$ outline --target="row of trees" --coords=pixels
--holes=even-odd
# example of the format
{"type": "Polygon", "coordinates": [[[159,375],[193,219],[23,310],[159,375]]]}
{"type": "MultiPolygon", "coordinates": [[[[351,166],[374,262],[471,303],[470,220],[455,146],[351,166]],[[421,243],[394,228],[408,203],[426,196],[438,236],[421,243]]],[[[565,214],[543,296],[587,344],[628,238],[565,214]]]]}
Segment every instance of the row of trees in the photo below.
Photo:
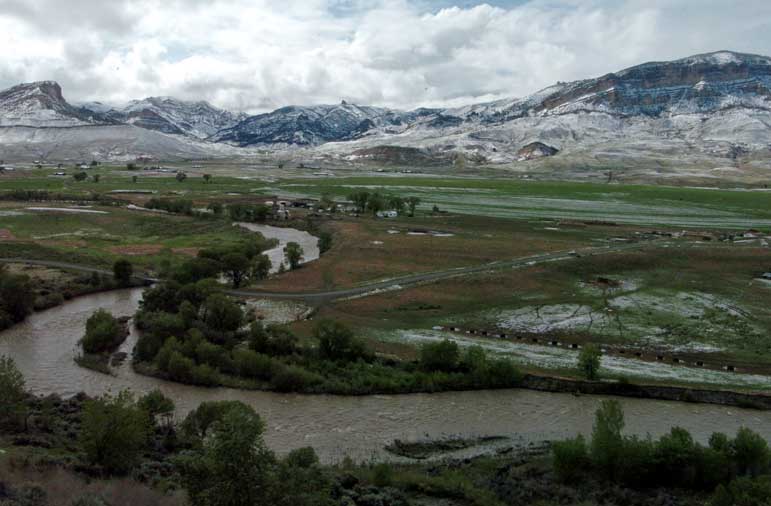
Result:
{"type": "Polygon", "coordinates": [[[673,487],[712,491],[718,488],[717,496],[724,497],[731,494],[731,481],[738,478],[753,478],[769,473],[771,456],[766,440],[747,428],[741,428],[733,439],[722,433],[712,434],[707,447],[695,442],[690,433],[683,428],[675,427],[657,440],[622,435],[625,424],[623,411],[618,400],[603,401],[597,412],[591,438],[588,442],[581,436],[552,444],[554,470],[560,479],[567,482],[575,482],[588,474],[633,488],[648,487],[673,487]]]}
{"type": "Polygon", "coordinates": [[[414,196],[410,196],[405,198],[393,195],[381,194],[377,192],[358,191],[349,195],[348,199],[354,203],[359,213],[369,212],[374,215],[381,211],[389,210],[393,210],[402,214],[409,209],[409,216],[414,216],[415,210],[420,203],[420,199],[414,196]]]}

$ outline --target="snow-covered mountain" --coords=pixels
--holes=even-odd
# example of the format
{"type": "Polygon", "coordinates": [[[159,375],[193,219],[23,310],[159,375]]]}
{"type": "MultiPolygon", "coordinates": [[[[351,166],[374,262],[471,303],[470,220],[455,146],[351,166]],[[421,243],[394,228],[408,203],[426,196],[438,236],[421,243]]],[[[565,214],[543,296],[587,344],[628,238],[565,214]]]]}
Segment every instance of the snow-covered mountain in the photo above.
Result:
{"type": "Polygon", "coordinates": [[[54,81],[44,81],[19,85],[0,92],[0,127],[25,127],[40,128],[84,126],[110,123],[110,121],[93,112],[78,109],[70,105],[63,97],[61,87],[54,81]]]}
{"type": "Polygon", "coordinates": [[[750,159],[754,163],[771,158],[771,57],[723,51],[666,62],[647,63],[596,78],[556,84],[524,98],[515,98],[448,109],[418,109],[410,112],[345,103],[316,106],[291,106],[249,117],[218,109],[205,102],[186,102],[167,97],[149,98],[113,108],[97,101],[74,108],[64,100],[60,87],[52,82],[25,84],[0,92],[0,129],[79,128],[77,135],[50,133],[46,136],[6,131],[0,137],[3,150],[13,152],[11,142],[35,142],[36,150],[55,157],[64,137],[69,138],[67,149],[128,157],[148,149],[155,157],[218,156],[250,155],[246,147],[283,150],[303,149],[303,156],[321,156],[353,161],[391,161],[402,164],[432,161],[447,163],[461,153],[474,163],[517,163],[534,158],[553,160],[580,160],[588,166],[633,160],[664,161],[667,166],[688,159],[720,167],[720,160],[750,159]],[[531,156],[528,146],[539,146],[538,153],[554,156],[531,156]],[[46,151],[45,138],[60,144],[46,151]]]}
{"type": "Polygon", "coordinates": [[[285,107],[269,113],[249,117],[230,128],[218,132],[211,140],[218,142],[225,142],[240,146],[273,144],[290,145],[316,145],[332,141],[343,141],[358,138],[375,128],[399,127],[413,120],[415,113],[406,113],[388,109],[355,105],[343,101],[337,105],[324,105],[304,107],[296,106],[285,107]]]}
{"type": "Polygon", "coordinates": [[[102,114],[117,122],[134,125],[138,127],[170,134],[186,135],[199,139],[205,139],[224,129],[229,128],[244,119],[246,115],[233,113],[215,107],[204,101],[188,102],[169,97],[150,97],[142,100],[134,100],[124,107],[111,107],[99,102],[94,102],[82,104],[82,108],[98,114],[102,114]]]}

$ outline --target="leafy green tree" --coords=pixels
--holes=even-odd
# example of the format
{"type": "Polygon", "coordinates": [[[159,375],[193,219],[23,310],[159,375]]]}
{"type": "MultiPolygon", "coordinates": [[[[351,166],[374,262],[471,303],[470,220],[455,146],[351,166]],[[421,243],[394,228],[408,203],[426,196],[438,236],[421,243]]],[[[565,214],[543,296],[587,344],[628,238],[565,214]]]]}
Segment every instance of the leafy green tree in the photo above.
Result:
{"type": "Polygon", "coordinates": [[[13,414],[17,412],[21,404],[25,397],[25,382],[22,374],[18,369],[14,361],[10,356],[2,355],[0,358],[0,421],[6,420],[10,419],[13,414]]]}
{"type": "Polygon", "coordinates": [[[585,345],[579,354],[578,361],[578,368],[588,380],[595,380],[599,378],[599,374],[601,363],[601,350],[595,345],[590,343],[585,345]]]}
{"type": "Polygon", "coordinates": [[[739,474],[744,475],[757,476],[768,471],[770,455],[767,442],[759,435],[746,427],[741,427],[737,432],[737,434],[732,443],[733,456],[736,463],[739,474]]]}
{"type": "Polygon", "coordinates": [[[368,202],[370,195],[367,191],[361,191],[360,192],[356,192],[349,195],[348,199],[354,203],[357,208],[358,212],[362,213],[366,211],[368,202]]]}
{"type": "Polygon", "coordinates": [[[188,414],[183,421],[180,428],[184,437],[196,446],[200,446],[209,434],[210,430],[217,422],[221,421],[225,414],[231,409],[240,404],[240,401],[204,401],[195,409],[188,414]]]}
{"type": "Polygon", "coordinates": [[[178,182],[183,182],[187,179],[187,175],[186,173],[179,171],[181,172],[177,172],[175,178],[178,182]]]}
{"type": "Polygon", "coordinates": [[[23,321],[32,311],[35,299],[35,295],[30,282],[29,277],[22,275],[10,274],[0,264],[0,329],[10,326],[11,324],[23,321]]]}
{"type": "Polygon", "coordinates": [[[124,331],[119,321],[110,313],[105,310],[100,308],[93,313],[87,320],[85,334],[80,343],[85,353],[93,354],[111,351],[119,344],[122,339],[124,331]]]}
{"type": "Polygon", "coordinates": [[[132,177],[132,183],[137,183],[138,181],[138,176],[134,175],[132,177]]]}
{"type": "Polygon", "coordinates": [[[324,359],[336,361],[353,361],[366,356],[366,350],[363,342],[354,336],[354,332],[341,323],[329,320],[323,320],[314,328],[314,336],[319,342],[319,355],[324,359]]]}
{"type": "Polygon", "coordinates": [[[133,265],[129,261],[124,259],[120,259],[115,262],[113,266],[113,272],[115,281],[119,284],[119,286],[125,287],[131,285],[131,279],[133,275],[133,265]]]}
{"type": "Polygon", "coordinates": [[[272,263],[268,255],[264,254],[260,254],[255,257],[252,262],[251,278],[257,281],[266,279],[269,275],[272,268],[272,263]]]}
{"type": "Polygon", "coordinates": [[[321,254],[326,253],[332,247],[333,239],[332,234],[326,231],[324,231],[319,234],[318,246],[321,254]]]}
{"type": "Polygon", "coordinates": [[[264,424],[258,415],[249,407],[241,403],[235,403],[212,425],[210,436],[204,439],[200,449],[179,458],[177,463],[181,478],[193,506],[250,506],[275,503],[275,457],[265,445],[263,439],[264,424]]]}
{"type": "Polygon", "coordinates": [[[385,209],[387,204],[385,197],[379,193],[376,192],[369,196],[367,203],[367,210],[374,215],[381,211],[385,209]]]}
{"type": "Polygon", "coordinates": [[[233,332],[239,329],[243,322],[243,311],[238,305],[223,294],[211,294],[204,303],[202,309],[202,318],[206,325],[213,330],[223,332],[233,332]]]}
{"type": "Polygon", "coordinates": [[[417,206],[421,203],[421,199],[415,196],[411,196],[406,199],[406,201],[409,211],[409,215],[410,217],[414,217],[415,211],[417,206]]]}
{"type": "Polygon", "coordinates": [[[591,444],[590,453],[593,464],[607,477],[612,478],[623,454],[623,438],[621,432],[625,426],[623,410],[620,403],[615,400],[604,400],[596,412],[591,444]]]}
{"type": "Polygon", "coordinates": [[[81,445],[89,461],[100,466],[109,473],[121,474],[130,471],[139,461],[144,450],[147,446],[150,426],[147,414],[135,404],[133,397],[127,390],[114,397],[107,395],[103,397],[87,401],[83,412],[80,436],[81,445]]]}
{"type": "Polygon", "coordinates": [[[219,216],[221,216],[223,212],[224,208],[223,204],[222,204],[218,202],[213,202],[209,204],[208,203],[207,209],[211,211],[214,215],[219,216]]]}
{"type": "Polygon", "coordinates": [[[92,177],[93,182],[95,183],[99,183],[100,179],[100,174],[94,174],[92,177]]]}
{"type": "Polygon", "coordinates": [[[165,395],[158,389],[154,389],[143,396],[138,400],[137,405],[140,409],[144,410],[154,420],[160,417],[160,418],[170,420],[173,415],[175,407],[174,403],[170,398],[165,395]]]}
{"type": "Polygon", "coordinates": [[[222,258],[222,267],[226,277],[230,280],[233,288],[238,289],[248,278],[251,266],[249,260],[245,255],[238,253],[229,253],[222,258]]]}
{"type": "Polygon", "coordinates": [[[443,342],[427,343],[422,346],[420,352],[420,364],[423,369],[427,371],[435,371],[450,372],[456,369],[459,364],[460,352],[457,343],[444,338],[443,342]]]}
{"type": "Polygon", "coordinates": [[[399,214],[403,214],[406,205],[404,199],[398,196],[387,196],[387,207],[392,210],[399,212],[399,214]]]}
{"type": "Polygon", "coordinates": [[[204,183],[206,184],[211,183],[212,180],[212,176],[209,174],[203,174],[204,183]]]}
{"type": "Polygon", "coordinates": [[[296,269],[299,267],[304,255],[304,250],[298,243],[294,242],[289,242],[284,248],[285,257],[289,265],[292,270],[296,269]]]}
{"type": "Polygon", "coordinates": [[[88,175],[84,172],[78,172],[73,175],[73,179],[77,182],[81,182],[87,179],[88,175]]]}
{"type": "Polygon", "coordinates": [[[741,477],[733,481],[727,485],[720,484],[715,491],[709,503],[709,506],[769,506],[771,495],[771,476],[764,476],[754,479],[747,477],[741,477]]]}

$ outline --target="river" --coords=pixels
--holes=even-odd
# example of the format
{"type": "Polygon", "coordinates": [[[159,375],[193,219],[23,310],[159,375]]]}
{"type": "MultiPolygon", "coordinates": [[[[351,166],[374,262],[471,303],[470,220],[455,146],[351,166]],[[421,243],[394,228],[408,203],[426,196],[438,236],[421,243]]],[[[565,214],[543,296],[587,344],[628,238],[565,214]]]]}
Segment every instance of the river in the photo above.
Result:
{"type": "Polygon", "coordinates": [[[234,223],[234,226],[238,226],[254,232],[258,232],[268,239],[274,239],[278,240],[278,246],[264,252],[270,259],[272,264],[271,273],[278,272],[282,263],[288,268],[285,260],[284,247],[290,242],[294,242],[300,245],[303,250],[303,257],[300,262],[305,263],[319,259],[320,253],[318,245],[318,238],[305,231],[287,227],[277,227],[263,224],[247,223],[240,223],[234,223]]]}
{"type": "MultiPolygon", "coordinates": [[[[30,391],[43,395],[53,393],[69,396],[81,391],[93,396],[129,388],[138,393],[158,387],[175,401],[179,418],[203,401],[218,399],[240,400],[252,406],[267,422],[266,440],[270,447],[281,453],[303,446],[313,446],[324,462],[335,462],[347,455],[357,460],[384,457],[383,446],[396,438],[411,439],[452,435],[506,435],[526,442],[544,440],[590,432],[594,411],[603,398],[520,390],[510,390],[356,397],[293,395],[226,389],[208,389],[177,384],[135,374],[128,361],[117,370],[116,376],[108,376],[77,366],[73,360],[88,317],[99,307],[119,316],[133,315],[141,298],[141,289],[129,289],[80,297],[55,308],[32,315],[25,322],[0,333],[0,353],[12,356],[23,373],[30,391]]],[[[657,436],[676,424],[688,429],[702,442],[714,431],[732,433],[744,424],[771,440],[771,413],[719,406],[636,399],[622,399],[626,415],[628,433],[657,436]]],[[[122,349],[130,352],[136,340],[134,329],[122,349]]]]}

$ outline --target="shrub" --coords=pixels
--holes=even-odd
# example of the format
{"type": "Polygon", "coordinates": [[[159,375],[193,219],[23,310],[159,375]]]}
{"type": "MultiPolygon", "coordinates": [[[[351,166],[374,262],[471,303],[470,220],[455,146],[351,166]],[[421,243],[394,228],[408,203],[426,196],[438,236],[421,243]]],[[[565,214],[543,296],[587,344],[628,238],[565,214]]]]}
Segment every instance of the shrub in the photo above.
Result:
{"type": "Polygon", "coordinates": [[[158,389],[154,389],[143,396],[138,400],[137,405],[138,407],[148,413],[151,417],[162,416],[167,416],[172,414],[175,408],[174,403],[170,398],[166,396],[158,389]]]}
{"type": "Polygon", "coordinates": [[[148,419],[146,413],[136,406],[131,395],[126,390],[115,397],[105,396],[101,398],[87,401],[83,413],[80,437],[81,444],[89,461],[100,466],[110,473],[124,473],[130,470],[139,460],[148,440],[148,419]]]}
{"type": "Polygon", "coordinates": [[[25,396],[25,382],[22,374],[18,369],[13,359],[9,356],[2,355],[0,358],[0,420],[7,419],[15,412],[25,396]]]}
{"type": "Polygon", "coordinates": [[[193,370],[195,368],[195,364],[193,360],[184,356],[177,351],[171,353],[168,362],[167,371],[173,379],[182,382],[192,382],[193,370]]]}
{"type": "Polygon", "coordinates": [[[272,376],[274,367],[273,360],[269,357],[251,350],[243,349],[234,350],[232,354],[235,368],[238,374],[245,377],[261,379],[262,380],[269,380],[272,376]]]}
{"type": "Polygon", "coordinates": [[[392,485],[393,479],[393,470],[391,465],[387,463],[379,463],[374,466],[373,471],[373,484],[378,487],[387,487],[392,485]]]}
{"type": "Polygon", "coordinates": [[[435,371],[451,372],[457,368],[459,360],[459,350],[458,345],[454,342],[446,339],[440,342],[424,344],[420,351],[420,364],[423,369],[430,372],[435,371]]]}
{"type": "Polygon", "coordinates": [[[321,382],[322,378],[298,366],[288,366],[281,369],[274,374],[271,380],[271,387],[280,392],[302,392],[321,382]]]}
{"type": "Polygon", "coordinates": [[[86,331],[85,335],[81,340],[81,344],[85,353],[89,353],[93,354],[111,351],[115,348],[122,342],[124,335],[124,330],[118,320],[108,312],[102,309],[97,309],[86,322],[86,331]]]}
{"type": "Polygon", "coordinates": [[[588,380],[595,380],[599,378],[599,373],[601,362],[601,351],[595,344],[587,344],[582,349],[578,358],[578,368],[588,380]]]}
{"type": "Polygon", "coordinates": [[[607,477],[613,477],[623,451],[623,439],[621,433],[624,426],[624,416],[620,403],[615,400],[604,400],[597,411],[592,434],[591,453],[591,459],[594,465],[607,477]]]}
{"type": "Polygon", "coordinates": [[[319,353],[322,358],[335,361],[354,361],[366,355],[366,350],[363,342],[354,336],[354,333],[346,326],[338,322],[326,320],[319,323],[314,330],[314,336],[319,342],[319,353]]]}
{"type": "Polygon", "coordinates": [[[586,442],[582,435],[580,435],[575,438],[553,443],[552,448],[553,464],[554,470],[560,480],[564,482],[571,482],[577,479],[584,471],[590,462],[589,460],[586,442]]]}

